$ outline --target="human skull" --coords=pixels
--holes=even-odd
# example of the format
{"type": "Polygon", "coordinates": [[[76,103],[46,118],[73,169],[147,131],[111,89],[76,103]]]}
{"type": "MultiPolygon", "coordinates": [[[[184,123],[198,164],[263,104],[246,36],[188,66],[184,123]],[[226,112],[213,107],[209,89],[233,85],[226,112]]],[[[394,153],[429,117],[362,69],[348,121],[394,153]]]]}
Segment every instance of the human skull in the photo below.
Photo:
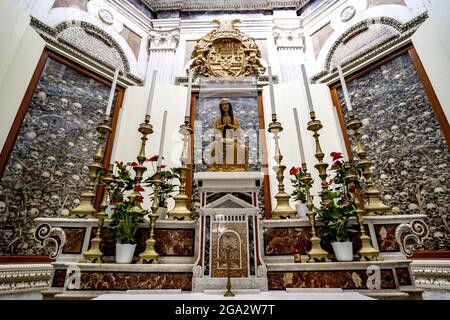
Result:
{"type": "Polygon", "coordinates": [[[417,105],[419,105],[423,103],[424,101],[424,99],[422,95],[418,95],[414,97],[414,100],[417,105]]]}
{"type": "Polygon", "coordinates": [[[13,168],[13,173],[17,176],[18,176],[22,175],[23,171],[23,166],[20,164],[15,164],[13,168]]]}
{"type": "Polygon", "coordinates": [[[56,158],[52,156],[48,156],[44,161],[44,168],[47,169],[53,169],[55,167],[56,163],[56,158]]]}
{"type": "Polygon", "coordinates": [[[36,208],[31,208],[28,213],[28,216],[32,219],[37,218],[39,215],[39,210],[36,208]]]}
{"type": "Polygon", "coordinates": [[[2,214],[6,212],[6,203],[4,201],[0,201],[0,214],[2,214]]]}
{"type": "Polygon", "coordinates": [[[79,103],[74,103],[72,104],[73,112],[76,115],[81,115],[82,113],[82,105],[79,103]]]}
{"type": "Polygon", "coordinates": [[[58,170],[59,171],[55,171],[54,174],[53,178],[54,180],[54,181],[58,182],[62,181],[63,177],[63,173],[62,172],[58,170]]]}
{"type": "Polygon", "coordinates": [[[437,200],[438,198],[438,201],[443,201],[445,198],[445,193],[443,188],[441,187],[437,187],[434,189],[434,193],[437,200]]]}
{"type": "Polygon", "coordinates": [[[395,206],[396,207],[392,207],[392,213],[395,214],[399,214],[401,213],[401,209],[400,208],[395,206]]]}
{"type": "Polygon", "coordinates": [[[408,206],[408,210],[410,214],[419,214],[420,212],[419,206],[417,204],[411,203],[408,206]]]}
{"type": "Polygon", "coordinates": [[[393,198],[391,195],[387,194],[384,196],[384,199],[387,201],[391,201],[393,198]]]}
{"type": "Polygon", "coordinates": [[[102,109],[97,109],[95,112],[97,116],[101,118],[101,116],[102,118],[104,113],[102,109]]]}
{"type": "Polygon", "coordinates": [[[428,203],[426,206],[426,210],[428,215],[433,216],[439,215],[438,214],[438,212],[436,204],[432,203],[428,203]]]}
{"type": "Polygon", "coordinates": [[[67,109],[69,103],[67,99],[66,98],[62,98],[59,100],[60,104],[59,102],[60,107],[64,110],[67,109]]]}
{"type": "Polygon", "coordinates": [[[74,199],[72,203],[72,207],[74,208],[78,206],[80,204],[80,200],[78,199],[74,199]]]}
{"type": "Polygon", "coordinates": [[[402,109],[406,109],[407,105],[405,102],[400,102],[402,103],[399,103],[398,107],[402,109]]]}
{"type": "Polygon", "coordinates": [[[39,158],[39,152],[37,151],[32,151],[30,154],[30,159],[33,160],[37,161],[39,158]]]}
{"type": "Polygon", "coordinates": [[[46,93],[41,91],[37,95],[37,99],[36,99],[38,104],[43,105],[44,105],[47,99],[47,97],[46,93]]]}
{"type": "Polygon", "coordinates": [[[73,170],[74,166],[75,165],[71,162],[66,162],[68,163],[65,163],[64,167],[66,171],[67,172],[71,172],[73,170]]]}
{"type": "Polygon", "coordinates": [[[60,203],[60,197],[57,195],[52,195],[50,199],[49,204],[50,208],[55,209],[59,207],[60,203]]]}
{"type": "Polygon", "coordinates": [[[402,203],[406,203],[407,202],[409,197],[407,193],[405,192],[400,192],[399,195],[400,199],[402,203]]]}
{"type": "Polygon", "coordinates": [[[400,130],[398,126],[397,125],[393,125],[391,128],[391,132],[396,135],[400,134],[400,130]]]}
{"type": "Polygon", "coordinates": [[[388,161],[389,164],[393,164],[397,161],[393,158],[389,158],[388,161]]]}
{"type": "Polygon", "coordinates": [[[60,139],[64,139],[66,135],[66,130],[63,128],[59,128],[58,131],[57,135],[60,139]]]}
{"type": "Polygon", "coordinates": [[[49,181],[49,180],[51,176],[49,172],[45,171],[43,171],[41,175],[42,179],[43,177],[44,182],[49,181]]]}

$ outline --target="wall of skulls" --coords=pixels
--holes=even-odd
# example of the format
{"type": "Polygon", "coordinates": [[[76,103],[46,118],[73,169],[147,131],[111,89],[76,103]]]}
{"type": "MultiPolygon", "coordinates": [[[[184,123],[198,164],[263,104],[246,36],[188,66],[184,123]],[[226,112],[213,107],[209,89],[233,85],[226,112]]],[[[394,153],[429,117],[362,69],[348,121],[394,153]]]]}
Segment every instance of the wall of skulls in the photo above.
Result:
{"type": "MultiPolygon", "coordinates": [[[[408,54],[405,54],[351,82],[349,88],[356,111],[363,123],[362,137],[368,152],[368,156],[373,162],[374,177],[380,190],[385,203],[393,207],[393,214],[412,214],[423,213],[429,216],[426,220],[430,229],[430,233],[424,244],[417,247],[418,250],[450,250],[450,193],[450,155],[447,143],[436,119],[422,84],[408,54]]],[[[342,106],[343,104],[342,92],[338,91],[342,106]]]]}
{"type": "Polygon", "coordinates": [[[33,219],[40,217],[65,217],[79,202],[79,195],[83,191],[88,175],[88,166],[97,145],[96,125],[101,121],[109,94],[108,87],[52,59],[48,59],[23,122],[4,173],[0,180],[0,255],[46,255],[45,249],[40,247],[33,236],[33,219]]]}

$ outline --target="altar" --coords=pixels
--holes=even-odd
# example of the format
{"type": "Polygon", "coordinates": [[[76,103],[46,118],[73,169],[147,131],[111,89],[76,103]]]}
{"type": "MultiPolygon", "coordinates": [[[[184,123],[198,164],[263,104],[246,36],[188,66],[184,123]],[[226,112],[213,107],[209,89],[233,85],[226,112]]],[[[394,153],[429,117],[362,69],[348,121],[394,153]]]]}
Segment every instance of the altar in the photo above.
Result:
{"type": "Polygon", "coordinates": [[[355,299],[383,298],[408,299],[420,298],[422,291],[416,288],[410,267],[411,240],[420,241],[429,233],[422,214],[393,214],[391,209],[383,203],[372,176],[370,157],[365,150],[359,129],[363,126],[355,111],[349,114],[348,128],[352,130],[355,147],[352,158],[333,151],[333,164],[325,163],[320,137],[323,126],[314,109],[309,92],[309,81],[303,66],[302,73],[309,104],[308,136],[302,136],[296,109],[294,115],[300,154],[295,155],[298,167],[290,169],[291,183],[295,183],[296,192],[288,192],[285,184],[288,179],[283,154],[293,150],[281,150],[280,139],[295,138],[283,136],[283,126],[276,110],[272,71],[268,65],[268,78],[255,40],[239,31],[232,21],[208,33],[195,47],[187,73],[188,93],[184,121],[179,128],[182,150],[178,167],[168,170],[164,163],[167,110],[163,117],[159,154],[149,158],[145,147],[154,131],[150,115],[153,91],[149,95],[147,114],[137,129],[142,138],[136,161],[126,165],[120,162],[105,168],[102,163],[102,146],[112,130],[108,114],[98,126],[99,140],[85,192],[80,195],[81,203],[67,217],[35,219],[37,241],[52,248],[53,270],[50,288],[42,293],[46,299],[173,299],[221,299],[225,297],[236,299],[355,299]],[[264,85],[269,87],[271,114],[265,119],[261,96],[264,85]],[[312,140],[315,150],[313,163],[307,163],[303,145],[312,140]],[[334,247],[337,242],[349,243],[350,254],[343,259],[334,247]],[[150,208],[143,205],[144,187],[149,188],[150,208]],[[293,208],[294,201],[304,204],[307,212],[302,214],[293,208]],[[318,173],[315,187],[311,172],[315,168],[318,173]],[[339,216],[340,231],[336,231],[337,222],[329,219],[339,216]],[[273,136],[274,149],[266,148],[273,136]],[[167,200],[173,196],[174,201],[169,209],[167,200]],[[95,193],[97,187],[102,187],[103,193],[95,193]],[[97,194],[99,198],[96,208],[94,200],[97,194]],[[155,170],[149,175],[150,163],[155,170]]]}

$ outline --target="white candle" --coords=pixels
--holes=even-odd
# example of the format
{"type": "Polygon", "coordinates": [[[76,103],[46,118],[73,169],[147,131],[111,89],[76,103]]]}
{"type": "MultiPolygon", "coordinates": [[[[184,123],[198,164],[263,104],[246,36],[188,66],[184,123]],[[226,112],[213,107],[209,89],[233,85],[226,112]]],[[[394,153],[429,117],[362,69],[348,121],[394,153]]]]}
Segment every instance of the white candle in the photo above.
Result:
{"type": "Polygon", "coordinates": [[[311,94],[309,84],[309,79],[308,79],[306,71],[305,66],[304,64],[301,64],[301,71],[303,79],[307,101],[310,112],[314,112],[314,109],[311,94]]]}
{"type": "Polygon", "coordinates": [[[160,145],[159,149],[157,166],[161,166],[162,162],[164,145],[165,136],[167,117],[167,111],[164,111],[163,122],[161,136],[160,145]]]}
{"type": "Polygon", "coordinates": [[[341,148],[343,156],[345,162],[348,162],[348,154],[345,141],[344,138],[343,133],[339,119],[337,108],[333,106],[332,109],[333,109],[333,113],[335,120],[338,132],[339,140],[340,140],[341,148]]]}
{"type": "Polygon", "coordinates": [[[300,152],[300,158],[301,164],[306,163],[306,160],[302,143],[301,132],[298,115],[297,110],[297,108],[293,108],[294,115],[296,127],[298,143],[300,152]]]}
{"type": "Polygon", "coordinates": [[[337,69],[339,74],[341,85],[344,95],[346,103],[347,111],[352,111],[352,107],[351,102],[346,83],[341,66],[339,65],[337,65],[337,69]]]}
{"type": "Polygon", "coordinates": [[[192,85],[192,81],[193,73],[191,68],[189,71],[188,88],[187,96],[186,109],[185,115],[186,117],[190,117],[190,113],[191,97],[192,85]]]}
{"type": "Polygon", "coordinates": [[[270,92],[271,110],[272,114],[276,114],[275,102],[274,95],[274,89],[273,87],[272,72],[270,64],[268,67],[268,68],[269,88],[270,92]]]}
{"type": "Polygon", "coordinates": [[[153,70],[151,84],[150,90],[147,103],[147,110],[146,115],[150,115],[153,103],[153,99],[155,87],[156,81],[157,70],[153,70]]]}
{"type": "Polygon", "coordinates": [[[117,81],[119,74],[119,68],[116,68],[112,84],[108,102],[107,107],[105,114],[109,116],[111,112],[113,100],[114,98],[117,81]]]}

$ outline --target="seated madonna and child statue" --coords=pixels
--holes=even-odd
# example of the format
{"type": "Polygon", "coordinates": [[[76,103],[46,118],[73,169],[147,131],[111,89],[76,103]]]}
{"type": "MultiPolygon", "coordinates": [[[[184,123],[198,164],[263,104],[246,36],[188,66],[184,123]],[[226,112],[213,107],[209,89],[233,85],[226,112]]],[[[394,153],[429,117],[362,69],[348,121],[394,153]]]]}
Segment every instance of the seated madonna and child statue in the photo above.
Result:
{"type": "Polygon", "coordinates": [[[215,137],[210,153],[210,159],[208,167],[208,171],[248,171],[248,150],[243,139],[240,122],[237,116],[233,112],[233,107],[228,99],[222,99],[219,104],[220,112],[220,117],[216,119],[214,123],[215,137]]]}

